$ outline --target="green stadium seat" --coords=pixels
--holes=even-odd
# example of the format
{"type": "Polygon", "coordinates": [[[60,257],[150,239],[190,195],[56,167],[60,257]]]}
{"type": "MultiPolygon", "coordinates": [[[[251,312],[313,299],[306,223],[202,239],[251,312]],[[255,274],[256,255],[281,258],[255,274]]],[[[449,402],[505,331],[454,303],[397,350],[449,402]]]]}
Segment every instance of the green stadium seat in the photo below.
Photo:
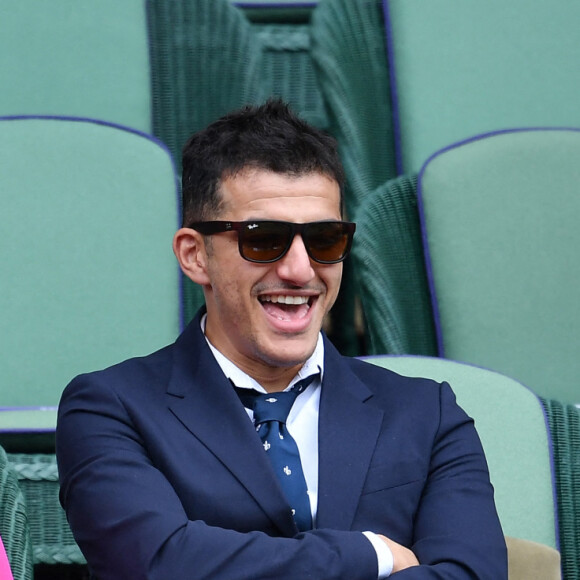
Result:
{"type": "Polygon", "coordinates": [[[95,118],[128,126],[146,132],[151,132],[151,98],[147,30],[144,6],[142,0],[100,0],[96,2],[79,2],[75,0],[23,1],[0,0],[0,70],[2,81],[0,96],[0,115],[61,115],[95,118]]]}
{"type": "Polygon", "coordinates": [[[4,282],[0,302],[3,332],[0,336],[0,387],[2,406],[0,413],[0,439],[19,432],[54,431],[56,406],[63,388],[76,374],[101,368],[130,356],[143,355],[173,340],[179,331],[178,269],[171,250],[172,235],[178,224],[176,177],[167,149],[145,135],[99,122],[49,118],[4,118],[0,120],[0,189],[2,200],[3,241],[0,252],[4,282]]]}
{"type": "Polygon", "coordinates": [[[580,309],[575,295],[580,273],[574,266],[580,238],[575,222],[578,207],[580,175],[580,131],[563,129],[500,131],[455,144],[434,155],[425,165],[418,178],[418,199],[425,252],[418,246],[417,200],[413,192],[413,181],[401,178],[375,190],[360,214],[354,251],[362,301],[371,338],[371,352],[433,354],[496,369],[529,385],[538,395],[571,403],[580,403],[580,391],[576,378],[580,372],[580,360],[577,355],[580,309]],[[435,328],[437,345],[413,343],[415,336],[427,335],[435,328]],[[427,279],[433,307],[431,312],[425,305],[427,279]]]}
{"type": "Polygon", "coordinates": [[[481,136],[441,151],[426,163],[419,177],[418,193],[440,356],[493,368],[523,382],[541,396],[569,403],[580,403],[580,359],[577,354],[580,343],[580,305],[577,295],[580,271],[576,266],[580,237],[577,221],[580,209],[580,130],[513,130],[481,136]]]}
{"type": "Polygon", "coordinates": [[[371,192],[362,204],[357,220],[357,231],[353,242],[352,256],[366,328],[366,354],[419,354],[432,356],[437,354],[437,347],[431,302],[424,260],[420,223],[417,209],[416,178],[401,176],[381,185],[371,192]]]}
{"type": "Polygon", "coordinates": [[[33,564],[81,564],[85,561],[74,541],[58,499],[58,475],[54,452],[56,408],[65,385],[77,374],[102,368],[129,357],[144,355],[174,340],[180,329],[179,275],[171,247],[173,234],[178,225],[177,180],[169,152],[159,142],[140,132],[101,122],[66,118],[17,117],[0,119],[0,195],[2,199],[3,242],[0,251],[4,283],[0,299],[0,316],[2,320],[0,371],[0,440],[8,452],[28,507],[33,564]]]}
{"type": "Polygon", "coordinates": [[[316,67],[320,86],[328,111],[330,132],[337,138],[347,177],[348,187],[346,199],[347,210],[350,217],[356,220],[359,204],[375,188],[397,175],[395,160],[389,73],[385,40],[385,27],[380,1],[374,0],[322,0],[313,12],[311,25],[312,43],[312,57],[316,67]]]}
{"type": "Polygon", "coordinates": [[[401,172],[409,174],[418,172],[425,160],[442,147],[477,134],[513,127],[563,126],[580,126],[580,109],[577,104],[580,79],[578,30],[580,26],[580,2],[549,3],[542,0],[490,0],[486,2],[411,0],[384,0],[387,17],[387,41],[390,48],[390,67],[394,80],[395,121],[401,172]]]}

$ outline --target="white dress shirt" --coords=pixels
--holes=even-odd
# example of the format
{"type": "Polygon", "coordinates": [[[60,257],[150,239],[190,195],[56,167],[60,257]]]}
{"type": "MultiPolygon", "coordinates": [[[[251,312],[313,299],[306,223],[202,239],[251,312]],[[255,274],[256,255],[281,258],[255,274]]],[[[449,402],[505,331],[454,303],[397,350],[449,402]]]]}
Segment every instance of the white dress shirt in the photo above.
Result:
{"type": "MultiPolygon", "coordinates": [[[[322,335],[319,334],[316,347],[311,357],[307,360],[285,390],[290,390],[296,382],[313,374],[318,374],[305,391],[298,396],[289,413],[286,423],[287,429],[296,442],[307,486],[314,528],[316,521],[318,494],[318,419],[320,398],[324,368],[324,346],[322,335]]],[[[207,342],[220,367],[224,373],[237,387],[252,389],[263,393],[267,392],[259,383],[240,369],[211,344],[206,336],[207,342]]],[[[382,580],[390,576],[393,566],[393,556],[388,546],[374,532],[362,532],[372,544],[377,554],[378,566],[378,580],[382,580]]],[[[205,331],[206,314],[201,319],[201,329],[205,331]]],[[[249,416],[253,422],[253,413],[252,409],[246,409],[249,416]]]]}

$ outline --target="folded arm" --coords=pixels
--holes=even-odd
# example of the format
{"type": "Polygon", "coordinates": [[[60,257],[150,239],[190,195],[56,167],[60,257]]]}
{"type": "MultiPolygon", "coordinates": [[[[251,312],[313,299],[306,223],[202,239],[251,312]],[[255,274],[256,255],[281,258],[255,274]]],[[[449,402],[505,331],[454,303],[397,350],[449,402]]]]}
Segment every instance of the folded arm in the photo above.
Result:
{"type": "Polygon", "coordinates": [[[412,544],[410,548],[421,566],[405,569],[396,575],[397,579],[420,580],[453,578],[487,580],[507,580],[507,554],[504,538],[495,507],[493,491],[483,450],[472,421],[456,403],[454,394],[447,384],[443,383],[440,388],[440,421],[433,445],[428,477],[414,521],[412,544]]]}

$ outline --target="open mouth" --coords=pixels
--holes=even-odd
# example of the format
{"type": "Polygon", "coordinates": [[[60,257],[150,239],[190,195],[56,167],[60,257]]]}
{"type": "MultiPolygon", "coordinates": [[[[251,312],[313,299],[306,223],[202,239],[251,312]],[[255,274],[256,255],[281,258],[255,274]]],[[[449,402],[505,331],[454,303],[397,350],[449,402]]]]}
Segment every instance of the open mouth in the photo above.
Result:
{"type": "Polygon", "coordinates": [[[280,321],[293,321],[300,320],[306,317],[314,301],[314,297],[310,296],[276,295],[264,295],[259,297],[260,302],[268,315],[280,321]]]}

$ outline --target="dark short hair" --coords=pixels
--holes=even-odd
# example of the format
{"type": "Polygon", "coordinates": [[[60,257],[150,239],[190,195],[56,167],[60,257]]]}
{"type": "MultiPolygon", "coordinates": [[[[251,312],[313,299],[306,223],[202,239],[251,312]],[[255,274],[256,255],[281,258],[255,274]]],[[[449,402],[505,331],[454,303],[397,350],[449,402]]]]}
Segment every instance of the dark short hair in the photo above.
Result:
{"type": "Polygon", "coordinates": [[[247,106],[224,116],[191,137],[183,147],[182,168],[183,225],[214,218],[220,209],[221,201],[219,190],[221,181],[235,175],[246,168],[262,169],[277,173],[298,176],[310,173],[321,173],[335,180],[339,185],[342,205],[342,193],[344,182],[344,172],[338,153],[335,139],[326,133],[308,124],[291,111],[288,105],[279,99],[272,99],[259,106],[247,106]]]}

